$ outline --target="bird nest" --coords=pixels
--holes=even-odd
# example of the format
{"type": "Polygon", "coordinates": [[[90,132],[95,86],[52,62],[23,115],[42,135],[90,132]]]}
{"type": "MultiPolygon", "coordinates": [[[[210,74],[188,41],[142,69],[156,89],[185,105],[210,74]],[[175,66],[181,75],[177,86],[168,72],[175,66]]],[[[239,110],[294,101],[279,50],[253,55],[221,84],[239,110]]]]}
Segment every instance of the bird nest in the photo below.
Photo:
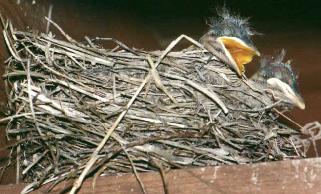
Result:
{"type": "Polygon", "coordinates": [[[11,152],[11,162],[17,161],[21,178],[26,182],[31,183],[24,191],[26,192],[45,183],[53,182],[53,186],[62,180],[77,178],[73,190],[77,189],[88,175],[106,175],[135,172],[139,181],[138,172],[197,166],[243,164],[305,157],[308,141],[300,138],[300,131],[280,123],[277,118],[283,114],[277,109],[282,103],[275,100],[265,92],[263,86],[249,80],[245,76],[241,78],[223,62],[203,48],[198,42],[189,37],[182,35],[175,40],[163,51],[146,52],[142,50],[129,48],[118,40],[97,38],[93,39],[86,38],[84,43],[77,42],[67,35],[60,29],[67,41],[56,39],[52,34],[39,34],[14,30],[9,24],[4,33],[5,39],[12,56],[8,59],[5,75],[10,111],[10,115],[0,121],[8,121],[7,136],[16,140],[11,152]],[[173,47],[183,39],[189,41],[193,46],[181,51],[173,51],[173,47]],[[113,49],[104,49],[99,45],[99,41],[113,41],[117,46],[113,49]]]}

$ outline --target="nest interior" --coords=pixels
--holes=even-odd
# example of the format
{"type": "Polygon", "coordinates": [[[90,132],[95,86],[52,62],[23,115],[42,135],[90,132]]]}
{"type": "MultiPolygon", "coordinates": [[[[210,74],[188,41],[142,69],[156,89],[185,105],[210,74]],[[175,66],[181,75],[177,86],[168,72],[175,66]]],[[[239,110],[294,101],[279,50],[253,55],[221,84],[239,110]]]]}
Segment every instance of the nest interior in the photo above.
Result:
{"type": "Polygon", "coordinates": [[[11,153],[11,163],[18,162],[21,179],[32,184],[28,189],[50,182],[56,183],[66,179],[81,175],[126,173],[197,166],[251,163],[305,157],[306,143],[301,139],[298,131],[279,122],[277,108],[283,107],[264,91],[264,86],[242,77],[238,77],[226,64],[200,46],[197,42],[186,36],[182,36],[172,42],[166,50],[147,52],[142,50],[129,48],[118,40],[98,38],[91,39],[86,37],[86,42],[77,42],[64,33],[66,41],[57,39],[51,34],[39,34],[14,30],[9,23],[4,34],[11,56],[6,62],[5,77],[9,102],[10,116],[2,120],[8,121],[7,132],[8,138],[16,140],[11,153]],[[187,39],[195,46],[179,51],[171,50],[182,39],[187,39]],[[99,41],[114,41],[116,45],[115,49],[105,49],[99,46],[99,41]]]}

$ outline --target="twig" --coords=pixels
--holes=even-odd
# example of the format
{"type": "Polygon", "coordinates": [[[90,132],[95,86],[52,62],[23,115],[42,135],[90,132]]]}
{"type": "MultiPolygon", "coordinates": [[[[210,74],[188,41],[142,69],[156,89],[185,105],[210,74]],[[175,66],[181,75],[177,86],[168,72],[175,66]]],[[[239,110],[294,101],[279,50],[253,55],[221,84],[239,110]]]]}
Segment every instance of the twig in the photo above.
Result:
{"type": "Polygon", "coordinates": [[[204,87],[203,87],[200,85],[190,80],[186,80],[185,82],[190,86],[198,90],[207,96],[220,106],[225,114],[229,113],[228,112],[228,110],[225,105],[219,97],[214,93],[210,91],[204,87]]]}
{"type": "Polygon", "coordinates": [[[132,49],[128,47],[128,46],[121,42],[113,38],[102,38],[96,37],[95,40],[103,40],[112,41],[116,43],[117,45],[126,50],[136,55],[138,55],[138,53],[132,49]]]}
{"type": "Polygon", "coordinates": [[[146,190],[142,181],[140,178],[135,166],[135,165],[127,151],[123,144],[122,144],[119,142],[118,142],[121,146],[130,163],[132,167],[133,172],[140,186],[143,193],[146,194],[147,194],[146,190]]]}
{"type": "Polygon", "coordinates": [[[38,132],[41,137],[43,136],[43,134],[39,127],[37,122],[35,113],[33,105],[33,101],[31,93],[31,84],[30,67],[30,60],[28,60],[27,65],[27,70],[26,68],[27,74],[27,86],[29,102],[31,113],[34,123],[35,126],[38,132]]]}
{"type": "Polygon", "coordinates": [[[18,114],[11,116],[10,116],[0,119],[0,123],[7,121],[8,121],[22,117],[28,116],[32,116],[33,114],[36,115],[47,114],[44,112],[35,112],[31,113],[32,112],[28,113],[24,113],[18,114]]]}
{"type": "Polygon", "coordinates": [[[297,126],[299,129],[303,128],[303,126],[293,120],[281,112],[275,108],[272,109],[284,118],[297,126]]]}
{"type": "Polygon", "coordinates": [[[47,21],[46,32],[48,35],[50,27],[50,22],[48,22],[53,20],[51,20],[52,18],[52,14],[53,6],[54,5],[50,4],[48,12],[48,14],[47,19],[48,17],[47,21]]]}
{"type": "Polygon", "coordinates": [[[47,150],[44,152],[33,161],[33,163],[32,163],[25,168],[22,173],[22,175],[24,175],[35,165],[42,159],[43,159],[43,158],[48,152],[48,150],[47,150]]]}
{"type": "Polygon", "coordinates": [[[160,77],[152,60],[150,56],[151,55],[147,55],[147,60],[151,67],[151,73],[153,77],[155,84],[157,87],[158,88],[164,92],[172,101],[172,102],[176,104],[177,102],[175,98],[173,96],[166,88],[163,84],[160,77]]]}
{"type": "Polygon", "coordinates": [[[46,20],[58,29],[63,36],[70,42],[73,43],[77,43],[76,41],[63,31],[63,30],[57,23],[53,22],[50,18],[46,17],[45,18],[46,20]]]}
{"type": "Polygon", "coordinates": [[[163,168],[160,162],[156,159],[153,157],[151,157],[151,161],[154,166],[158,169],[161,176],[161,178],[164,190],[164,194],[169,194],[168,186],[167,183],[165,173],[163,168]]]}

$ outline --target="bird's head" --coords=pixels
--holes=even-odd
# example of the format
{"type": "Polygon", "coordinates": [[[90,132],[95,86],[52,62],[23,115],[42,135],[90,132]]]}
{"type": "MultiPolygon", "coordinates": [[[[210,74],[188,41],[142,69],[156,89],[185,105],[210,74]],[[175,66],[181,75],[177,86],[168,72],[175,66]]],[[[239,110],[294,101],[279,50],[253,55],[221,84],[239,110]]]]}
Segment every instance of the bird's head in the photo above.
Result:
{"type": "Polygon", "coordinates": [[[237,15],[232,15],[225,7],[220,11],[218,11],[218,17],[209,19],[209,23],[210,29],[204,36],[210,41],[216,41],[221,44],[226,55],[232,63],[232,68],[236,71],[238,75],[242,75],[244,71],[244,65],[251,62],[254,56],[260,56],[259,52],[253,44],[251,37],[256,34],[249,26],[248,18],[244,19],[237,15]]]}
{"type": "Polygon", "coordinates": [[[260,66],[261,66],[257,73],[251,78],[261,82],[266,82],[269,89],[276,92],[277,97],[282,99],[283,101],[296,106],[301,109],[305,109],[305,102],[300,94],[297,80],[298,76],[293,72],[291,65],[291,61],[283,62],[285,54],[285,50],[282,50],[280,54],[275,57],[266,57],[261,59],[260,66]]]}

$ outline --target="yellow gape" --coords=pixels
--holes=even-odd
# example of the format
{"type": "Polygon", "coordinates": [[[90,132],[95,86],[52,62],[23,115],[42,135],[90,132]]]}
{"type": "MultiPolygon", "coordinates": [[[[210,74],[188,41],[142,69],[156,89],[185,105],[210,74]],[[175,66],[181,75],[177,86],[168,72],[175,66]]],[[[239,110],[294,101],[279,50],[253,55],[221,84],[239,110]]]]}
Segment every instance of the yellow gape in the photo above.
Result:
{"type": "Polygon", "coordinates": [[[231,61],[235,63],[236,67],[234,68],[238,68],[236,70],[239,75],[243,73],[244,71],[244,65],[251,62],[253,58],[255,55],[260,56],[260,53],[254,48],[250,47],[240,39],[235,37],[231,37],[223,36],[216,39],[222,44],[227,55],[231,61]]]}

